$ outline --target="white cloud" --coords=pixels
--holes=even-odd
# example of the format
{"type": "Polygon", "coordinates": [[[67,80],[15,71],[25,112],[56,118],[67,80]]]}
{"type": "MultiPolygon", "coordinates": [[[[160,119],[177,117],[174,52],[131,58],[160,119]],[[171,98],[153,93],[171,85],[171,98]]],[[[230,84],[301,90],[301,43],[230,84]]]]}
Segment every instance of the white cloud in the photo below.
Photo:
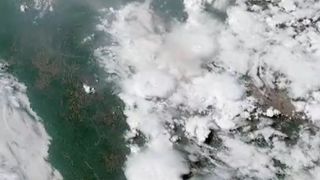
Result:
{"type": "Polygon", "coordinates": [[[42,180],[46,179],[55,180],[63,179],[62,178],[58,171],[54,169],[47,161],[49,144],[50,139],[40,121],[39,117],[34,113],[30,107],[30,103],[26,95],[26,87],[20,83],[12,76],[2,72],[0,72],[0,128],[1,126],[0,135],[0,179],[9,180],[16,180],[20,179],[33,180],[42,180]]]}
{"type": "MultiPolygon", "coordinates": [[[[279,4],[268,3],[268,7],[262,7],[241,1],[236,1],[234,5],[226,9],[227,16],[226,23],[214,18],[212,14],[205,11],[203,0],[185,0],[184,4],[188,19],[184,22],[174,22],[169,26],[161,21],[149,7],[148,3],[130,3],[119,10],[107,10],[106,16],[98,27],[112,36],[114,42],[108,46],[98,48],[94,53],[107,72],[116,74],[120,91],[119,96],[126,104],[125,113],[132,135],[140,131],[145,135],[147,143],[142,147],[132,146],[136,150],[130,154],[124,170],[128,179],[177,179],[190,168],[184,163],[189,160],[173,147],[179,143],[171,142],[172,136],[182,136],[192,142],[183,150],[201,159],[209,159],[209,164],[214,161],[211,157],[219,159],[221,163],[217,163],[215,168],[205,167],[208,177],[226,179],[251,177],[261,179],[277,178],[277,174],[284,174],[286,178],[297,177],[318,177],[316,170],[320,155],[313,153],[320,145],[318,136],[310,133],[307,120],[293,125],[286,121],[280,122],[289,126],[299,126],[289,132],[285,128],[273,126],[283,119],[266,119],[258,116],[263,114],[272,117],[281,113],[280,109],[275,110],[271,106],[269,110],[261,108],[252,97],[247,97],[248,83],[257,87],[267,86],[271,88],[278,87],[288,91],[288,102],[293,101],[293,98],[307,98],[309,102],[300,103],[300,110],[305,111],[314,122],[319,118],[317,111],[318,101],[311,101],[310,92],[315,91],[320,87],[319,45],[314,39],[320,38],[319,34],[308,21],[302,23],[310,25],[305,29],[299,29],[299,18],[314,17],[320,4],[319,2],[305,3],[283,1],[279,4]],[[221,147],[215,148],[203,143],[213,129],[221,141],[221,147]],[[294,145],[288,145],[286,138],[295,138],[287,136],[298,136],[294,145]],[[110,13],[114,20],[110,21],[110,13]],[[257,122],[250,119],[257,118],[257,122]],[[181,128],[181,132],[174,129],[181,128]]],[[[223,10],[228,1],[215,1],[214,6],[223,10]]]]}
{"type": "Polygon", "coordinates": [[[131,154],[128,158],[126,165],[126,169],[125,173],[128,180],[180,180],[182,174],[188,173],[188,168],[182,156],[176,151],[172,147],[171,143],[167,139],[168,137],[159,136],[158,138],[151,141],[146,148],[137,153],[131,154]]]}

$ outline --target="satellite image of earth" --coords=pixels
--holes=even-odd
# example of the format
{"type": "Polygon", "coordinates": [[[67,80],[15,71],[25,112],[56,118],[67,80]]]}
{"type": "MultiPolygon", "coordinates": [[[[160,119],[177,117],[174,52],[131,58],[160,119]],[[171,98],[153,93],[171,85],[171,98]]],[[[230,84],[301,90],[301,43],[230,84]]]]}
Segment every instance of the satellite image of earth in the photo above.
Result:
{"type": "Polygon", "coordinates": [[[320,0],[0,0],[0,180],[299,180],[320,180],[320,0]]]}

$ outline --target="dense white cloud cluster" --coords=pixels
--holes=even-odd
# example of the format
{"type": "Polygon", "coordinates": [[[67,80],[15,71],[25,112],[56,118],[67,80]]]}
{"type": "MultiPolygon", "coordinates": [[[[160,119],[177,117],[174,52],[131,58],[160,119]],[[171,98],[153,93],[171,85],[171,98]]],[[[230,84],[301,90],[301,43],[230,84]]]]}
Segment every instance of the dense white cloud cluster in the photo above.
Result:
{"type": "Polygon", "coordinates": [[[272,0],[268,1],[238,1],[234,2],[225,0],[208,1],[200,0],[184,0],[184,11],[189,15],[184,22],[173,21],[169,24],[161,19],[153,10],[148,2],[132,2],[117,10],[111,9],[103,10],[104,15],[98,29],[111,36],[112,41],[109,45],[96,49],[95,54],[101,64],[119,86],[120,91],[119,95],[126,105],[125,114],[131,130],[125,136],[133,142],[130,146],[132,151],[128,158],[125,169],[126,176],[130,180],[158,179],[167,180],[182,179],[182,176],[197,179],[276,179],[281,177],[287,179],[319,179],[319,168],[320,156],[317,152],[320,147],[320,138],[318,128],[320,100],[318,91],[320,87],[319,35],[320,16],[318,12],[320,2],[311,0],[307,1],[272,0]],[[145,139],[145,144],[136,145],[132,139],[145,139]],[[215,11],[226,15],[226,19],[217,16],[215,11]]]}
{"type": "MultiPolygon", "coordinates": [[[[28,180],[58,180],[62,178],[58,171],[52,168],[47,161],[49,144],[50,138],[47,134],[37,115],[32,110],[30,107],[30,103],[26,95],[26,87],[10,75],[1,71],[0,74],[0,131],[0,180],[19,180],[23,179],[28,180]]],[[[4,67],[1,63],[1,69],[4,67]]]]}
{"type": "Polygon", "coordinates": [[[23,12],[24,12],[30,9],[35,9],[41,11],[41,15],[46,11],[53,11],[53,0],[34,0],[32,1],[21,1],[20,7],[20,11],[23,12]]]}

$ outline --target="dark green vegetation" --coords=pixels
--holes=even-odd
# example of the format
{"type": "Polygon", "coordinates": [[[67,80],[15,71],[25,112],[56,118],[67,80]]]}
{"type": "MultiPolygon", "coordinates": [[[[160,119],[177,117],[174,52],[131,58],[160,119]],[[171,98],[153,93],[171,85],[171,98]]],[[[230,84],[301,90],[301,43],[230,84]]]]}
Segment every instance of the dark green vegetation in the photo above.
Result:
{"type": "Polygon", "coordinates": [[[56,1],[54,13],[46,13],[43,17],[39,17],[39,12],[30,10],[25,13],[19,12],[19,5],[11,0],[0,0],[0,58],[7,60],[10,65],[9,71],[28,87],[28,93],[32,107],[43,120],[48,133],[52,138],[49,154],[49,161],[63,176],[67,180],[90,180],[96,179],[109,180],[125,179],[122,170],[123,164],[127,151],[123,137],[123,134],[127,127],[122,112],[124,104],[112,93],[112,89],[103,80],[103,76],[95,62],[92,54],[96,41],[94,40],[82,44],[82,40],[93,33],[97,19],[95,7],[98,3],[91,2],[89,6],[85,1],[62,1],[56,1]],[[96,88],[96,94],[86,94],[81,86],[84,82],[96,88]]]}

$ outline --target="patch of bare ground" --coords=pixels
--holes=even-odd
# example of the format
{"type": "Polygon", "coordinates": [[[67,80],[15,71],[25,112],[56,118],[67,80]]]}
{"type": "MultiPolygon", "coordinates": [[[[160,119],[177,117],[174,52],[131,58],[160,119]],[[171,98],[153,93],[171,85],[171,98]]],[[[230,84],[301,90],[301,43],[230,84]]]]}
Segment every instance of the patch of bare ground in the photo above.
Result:
{"type": "Polygon", "coordinates": [[[33,66],[37,69],[39,73],[35,85],[38,89],[42,90],[48,88],[48,87],[53,79],[54,80],[61,72],[61,66],[54,58],[50,57],[47,53],[42,52],[38,53],[32,61],[33,66]]]}

